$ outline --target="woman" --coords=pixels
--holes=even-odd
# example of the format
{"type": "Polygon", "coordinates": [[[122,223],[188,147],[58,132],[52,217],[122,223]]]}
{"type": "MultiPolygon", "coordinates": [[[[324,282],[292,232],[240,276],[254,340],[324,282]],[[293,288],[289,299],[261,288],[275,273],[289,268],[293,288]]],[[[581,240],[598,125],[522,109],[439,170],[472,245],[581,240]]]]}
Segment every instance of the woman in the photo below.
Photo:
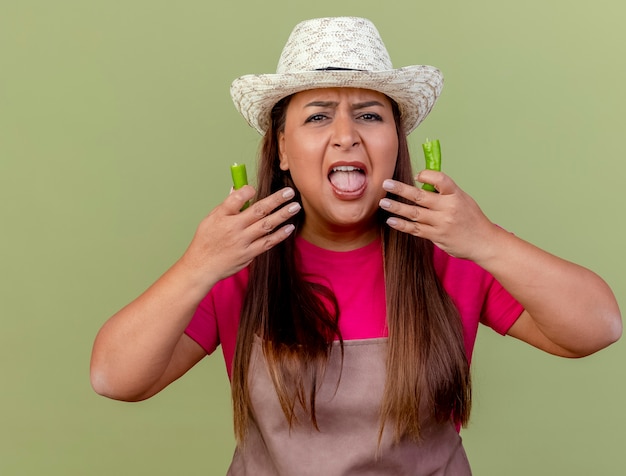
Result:
{"type": "Polygon", "coordinates": [[[546,253],[489,222],[475,202],[444,173],[425,170],[413,178],[406,137],[428,115],[443,87],[441,72],[427,65],[394,69],[374,24],[360,18],[323,18],[297,24],[283,51],[276,74],[245,76],[234,81],[231,91],[237,109],[264,136],[258,170],[259,183],[255,202],[241,213],[242,205],[256,195],[251,185],[233,192],[203,220],[183,257],[143,294],[107,321],[95,340],[92,359],[92,384],[99,394],[130,402],[153,396],[221,345],[232,385],[237,449],[228,474],[449,474],[457,476],[471,473],[457,429],[468,420],[471,404],[470,359],[479,322],[558,356],[579,357],[598,351],[620,338],[622,326],[617,302],[605,282],[591,271],[546,253]],[[416,187],[413,180],[434,185],[438,194],[416,187]]]}

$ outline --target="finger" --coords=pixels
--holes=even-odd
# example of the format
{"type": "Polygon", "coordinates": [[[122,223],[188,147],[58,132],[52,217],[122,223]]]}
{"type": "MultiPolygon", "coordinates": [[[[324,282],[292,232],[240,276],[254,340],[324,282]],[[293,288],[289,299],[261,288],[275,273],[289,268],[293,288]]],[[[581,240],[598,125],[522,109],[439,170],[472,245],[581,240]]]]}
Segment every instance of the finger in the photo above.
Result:
{"type": "Polygon", "coordinates": [[[428,238],[432,232],[432,226],[428,224],[416,221],[406,220],[400,217],[389,217],[386,221],[387,225],[396,230],[413,235],[414,236],[424,238],[428,238]]]}
{"type": "Polygon", "coordinates": [[[292,202],[285,205],[269,215],[254,223],[249,227],[252,231],[252,240],[256,240],[265,237],[270,234],[277,232],[273,231],[278,228],[282,224],[297,214],[301,209],[301,205],[296,202],[292,202]]]}
{"type": "MultiPolygon", "coordinates": [[[[444,173],[442,172],[430,170],[423,170],[414,178],[419,182],[423,184],[425,183],[433,185],[435,187],[436,191],[442,194],[446,194],[453,193],[456,185],[452,179],[444,173]]],[[[429,192],[425,191],[423,192],[427,193],[429,192]]]]}
{"type": "Polygon", "coordinates": [[[279,244],[290,236],[295,229],[295,225],[291,224],[286,224],[272,233],[264,235],[251,243],[249,248],[253,255],[253,256],[257,256],[279,244]]]}
{"type": "Polygon", "coordinates": [[[407,199],[410,203],[429,208],[433,201],[432,199],[434,194],[421,189],[413,185],[409,185],[395,180],[388,179],[383,182],[383,188],[394,195],[407,199]]]}
{"type": "Polygon", "coordinates": [[[425,224],[431,224],[431,219],[433,212],[428,208],[422,206],[409,204],[400,202],[388,198],[384,198],[379,201],[379,205],[383,210],[412,222],[419,222],[425,224]]]}
{"type": "Polygon", "coordinates": [[[251,224],[264,218],[271,214],[275,210],[283,205],[290,200],[294,198],[295,194],[294,190],[290,187],[286,187],[261,200],[257,201],[241,214],[247,218],[248,224],[251,224]]]}
{"type": "Polygon", "coordinates": [[[291,235],[296,228],[292,223],[284,224],[284,222],[288,220],[298,213],[301,209],[301,204],[294,202],[285,205],[276,211],[259,221],[253,224],[248,230],[253,229],[252,236],[252,240],[248,248],[251,253],[255,257],[279,244],[291,235]]]}
{"type": "Polygon", "coordinates": [[[252,199],[256,193],[256,191],[251,185],[246,185],[241,188],[236,190],[232,189],[227,197],[224,201],[223,204],[226,210],[227,214],[238,214],[243,207],[245,203],[252,199]]]}
{"type": "Polygon", "coordinates": [[[400,196],[409,200],[412,202],[416,203],[423,199],[424,195],[422,190],[410,185],[394,180],[390,179],[386,179],[383,183],[383,189],[395,195],[400,196]]]}

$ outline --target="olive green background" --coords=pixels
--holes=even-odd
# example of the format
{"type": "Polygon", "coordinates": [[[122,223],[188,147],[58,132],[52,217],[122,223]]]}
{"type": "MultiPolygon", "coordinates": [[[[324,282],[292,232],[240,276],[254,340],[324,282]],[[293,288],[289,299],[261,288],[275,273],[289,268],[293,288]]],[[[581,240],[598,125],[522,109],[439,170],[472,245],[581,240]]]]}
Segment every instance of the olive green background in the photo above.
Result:
{"type": "MultiPolygon", "coordinates": [[[[0,475],[224,475],[233,450],[228,384],[220,352],[153,399],[135,404],[112,402],[94,394],[89,385],[88,366],[93,335],[107,318],[142,291],[182,254],[201,218],[228,194],[230,162],[245,162],[252,170],[259,137],[235,112],[228,93],[230,81],[241,74],[273,71],[281,48],[296,21],[317,16],[354,15],[370,17],[379,28],[396,66],[423,63],[439,66],[447,79],[443,95],[427,121],[410,137],[417,164],[421,164],[419,145],[427,136],[442,140],[445,170],[478,201],[491,219],[522,237],[554,253],[594,269],[611,284],[623,308],[626,297],[623,254],[626,159],[624,144],[626,8],[621,0],[429,1],[297,1],[234,2],[137,0],[0,0],[0,475]]],[[[471,427],[461,432],[476,475],[625,475],[626,382],[624,341],[582,361],[561,360],[482,328],[474,359],[475,403],[471,427]]]]}

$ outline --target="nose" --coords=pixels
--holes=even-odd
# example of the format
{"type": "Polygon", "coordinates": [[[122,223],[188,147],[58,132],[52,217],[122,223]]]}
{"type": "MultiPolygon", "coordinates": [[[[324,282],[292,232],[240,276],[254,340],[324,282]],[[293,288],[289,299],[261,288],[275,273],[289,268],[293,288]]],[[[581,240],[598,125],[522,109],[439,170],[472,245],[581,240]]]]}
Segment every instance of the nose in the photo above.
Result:
{"type": "Polygon", "coordinates": [[[344,149],[346,150],[359,145],[361,141],[356,125],[350,115],[346,114],[337,114],[333,122],[333,131],[332,142],[334,147],[340,149],[344,149]]]}

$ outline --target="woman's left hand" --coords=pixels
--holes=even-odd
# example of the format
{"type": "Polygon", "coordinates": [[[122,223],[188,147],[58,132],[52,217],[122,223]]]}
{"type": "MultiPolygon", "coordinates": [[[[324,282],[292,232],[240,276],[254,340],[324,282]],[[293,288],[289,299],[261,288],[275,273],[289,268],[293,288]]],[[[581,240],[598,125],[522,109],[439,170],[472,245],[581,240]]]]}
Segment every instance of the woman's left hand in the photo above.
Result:
{"type": "Polygon", "coordinates": [[[419,182],[433,184],[439,193],[427,191],[417,187],[389,179],[383,183],[383,188],[392,194],[407,199],[410,203],[403,203],[388,197],[380,201],[380,207],[393,215],[386,222],[390,227],[431,241],[440,248],[453,256],[476,261],[480,259],[479,255],[487,251],[486,246],[494,234],[495,225],[487,218],[473,198],[466,193],[448,176],[441,172],[425,170],[416,177],[419,182]]]}
{"type": "Polygon", "coordinates": [[[508,332],[508,334],[548,352],[567,357],[581,357],[597,351],[616,341],[622,334],[621,314],[616,299],[608,285],[592,271],[546,252],[496,226],[486,217],[472,198],[457,186],[451,178],[441,172],[423,171],[416,177],[420,182],[433,184],[439,193],[426,191],[414,186],[386,179],[382,187],[392,194],[406,199],[410,203],[403,203],[387,197],[380,201],[380,207],[392,214],[386,223],[393,228],[429,240],[452,256],[471,260],[493,275],[526,309],[508,332]]]}

